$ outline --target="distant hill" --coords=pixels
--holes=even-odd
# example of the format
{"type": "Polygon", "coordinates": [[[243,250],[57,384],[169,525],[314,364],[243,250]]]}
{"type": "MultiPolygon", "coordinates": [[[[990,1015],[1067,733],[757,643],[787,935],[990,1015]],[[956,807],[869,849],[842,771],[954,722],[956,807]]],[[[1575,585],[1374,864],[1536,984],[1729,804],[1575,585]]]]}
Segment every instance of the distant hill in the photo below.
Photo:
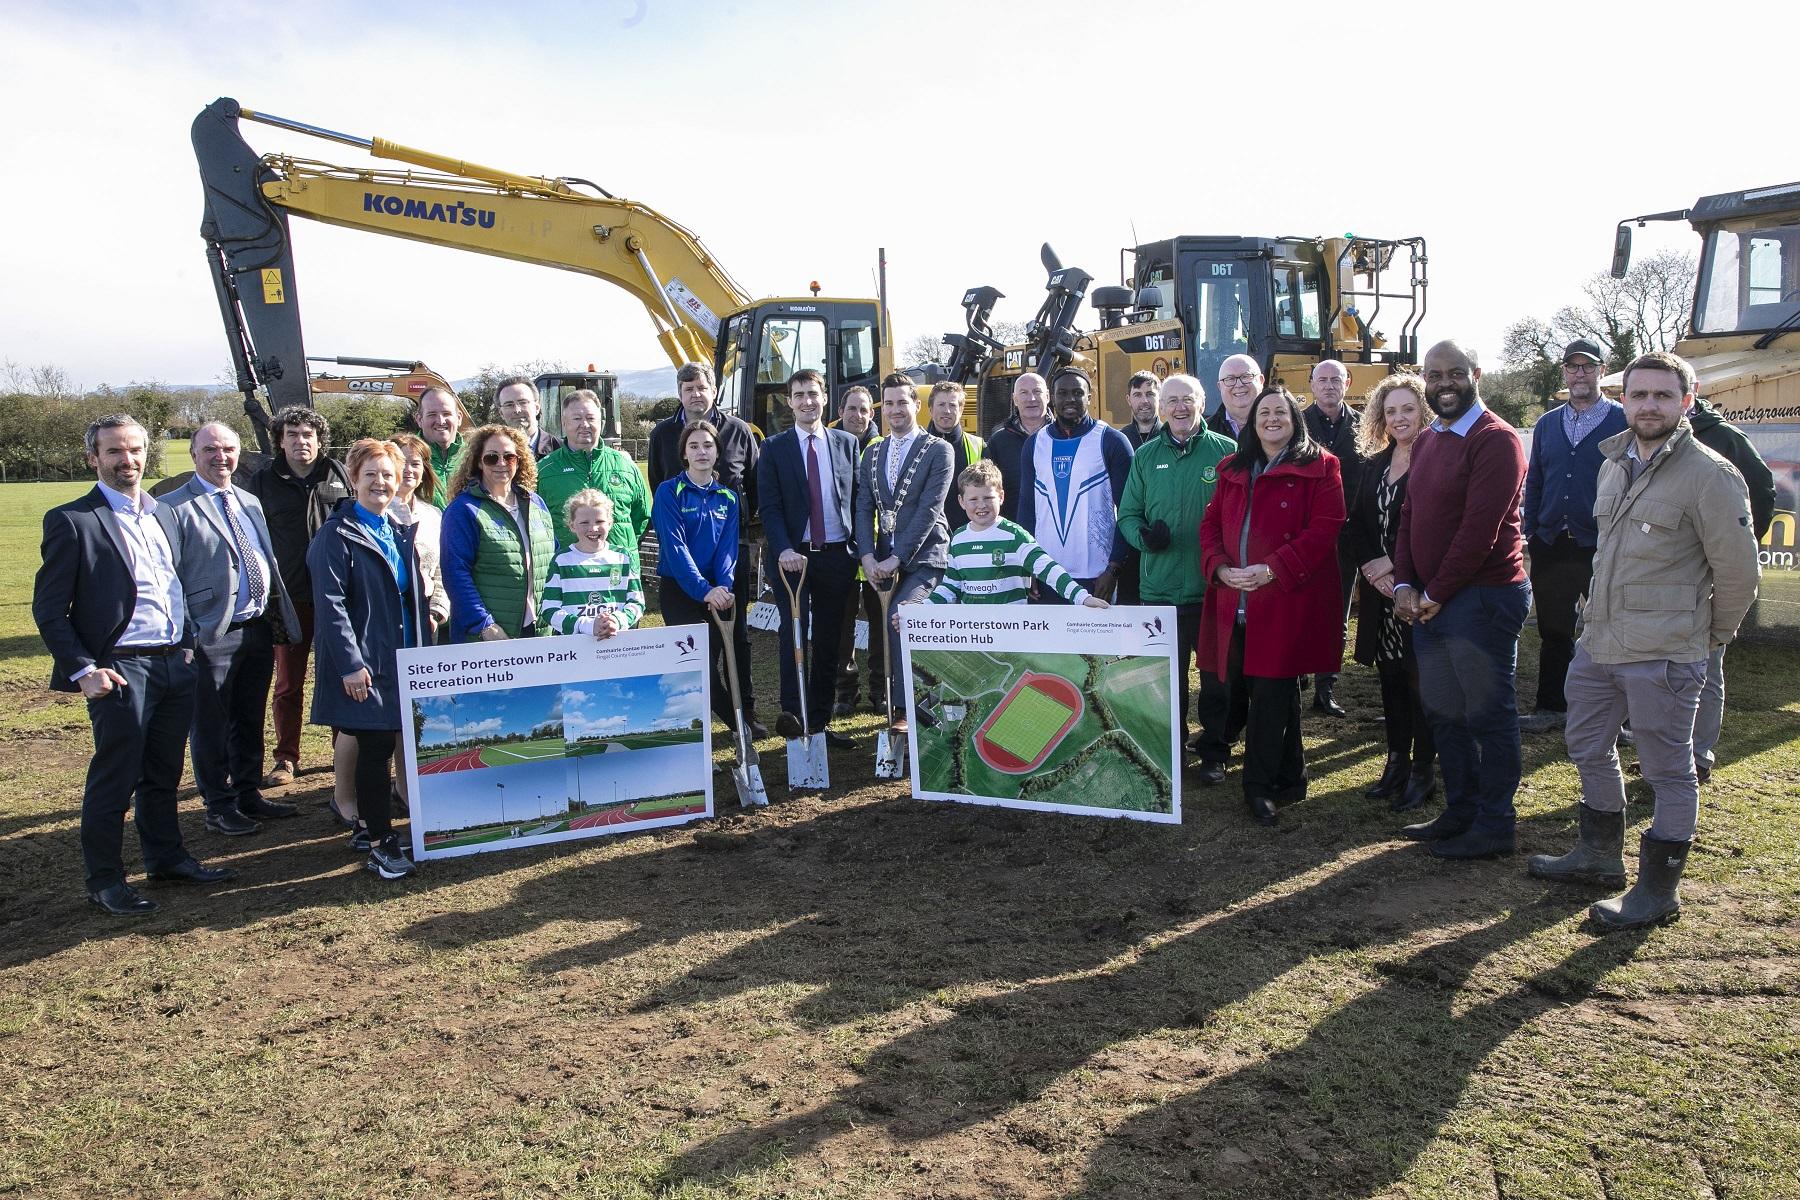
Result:
{"type": "MultiPolygon", "coordinates": [[[[635,370],[615,370],[619,390],[653,398],[672,396],[676,394],[675,369],[672,365],[658,368],[635,370]]],[[[452,386],[460,390],[475,386],[478,381],[473,378],[451,380],[452,386]]],[[[601,370],[611,369],[601,365],[601,370]]]]}

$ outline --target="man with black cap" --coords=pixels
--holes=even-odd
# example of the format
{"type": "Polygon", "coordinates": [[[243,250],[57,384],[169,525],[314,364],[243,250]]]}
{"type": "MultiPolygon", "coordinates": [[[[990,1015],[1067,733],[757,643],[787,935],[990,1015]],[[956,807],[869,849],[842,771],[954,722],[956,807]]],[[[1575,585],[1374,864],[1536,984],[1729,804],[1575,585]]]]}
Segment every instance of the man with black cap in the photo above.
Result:
{"type": "Polygon", "coordinates": [[[1522,521],[1529,558],[1530,581],[1536,607],[1540,649],[1535,711],[1519,719],[1522,732],[1539,733],[1563,728],[1568,713],[1563,683],[1574,653],[1578,602],[1589,591],[1597,536],[1594,508],[1598,475],[1604,459],[1600,443],[1627,427],[1623,407],[1600,393],[1603,353],[1596,342],[1582,337],[1567,344],[1562,357],[1562,374],[1569,400],[1545,413],[1535,424],[1529,452],[1522,521]]]}

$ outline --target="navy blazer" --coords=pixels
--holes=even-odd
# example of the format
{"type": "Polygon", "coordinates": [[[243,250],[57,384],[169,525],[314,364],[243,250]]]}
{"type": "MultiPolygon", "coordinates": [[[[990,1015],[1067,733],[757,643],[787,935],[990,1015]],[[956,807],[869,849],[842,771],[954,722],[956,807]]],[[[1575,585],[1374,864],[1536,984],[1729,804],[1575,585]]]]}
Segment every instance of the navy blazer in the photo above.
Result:
{"type": "MultiPolygon", "coordinates": [[[[177,509],[185,542],[178,569],[187,597],[188,615],[203,646],[213,644],[229,630],[235,608],[241,567],[238,549],[218,504],[197,474],[162,500],[177,509]]],[[[264,612],[270,622],[274,643],[283,644],[300,640],[301,628],[274,555],[273,542],[259,498],[233,483],[231,496],[266,552],[270,571],[264,612]]]]}
{"type": "MultiPolygon", "coordinates": [[[[47,511],[43,520],[42,563],[35,579],[32,607],[34,620],[54,660],[50,688],[64,692],[79,692],[79,685],[69,678],[79,670],[106,662],[134,613],[137,595],[118,520],[97,485],[83,496],[47,511]]],[[[159,501],[154,516],[166,535],[179,572],[182,559],[182,538],[175,507],[159,501]]],[[[182,632],[181,646],[193,646],[191,616],[182,632]]]]}
{"type": "Polygon", "coordinates": [[[307,556],[315,610],[314,653],[316,666],[311,713],[312,723],[353,730],[401,730],[403,723],[396,652],[418,644],[425,618],[413,525],[400,526],[390,512],[386,517],[408,570],[408,590],[401,595],[390,567],[375,540],[354,516],[353,501],[341,502],[310,543],[307,556]],[[369,671],[372,685],[364,702],[350,699],[343,691],[342,678],[363,668],[369,671]],[[413,637],[409,643],[405,635],[409,622],[413,637]]]}
{"type": "MultiPolygon", "coordinates": [[[[798,432],[791,428],[764,441],[756,470],[759,513],[763,523],[768,563],[775,564],[783,551],[802,548],[810,509],[810,497],[804,452],[798,432]]],[[[821,430],[831,461],[833,491],[824,497],[825,503],[835,505],[847,542],[854,539],[852,496],[858,453],[857,438],[845,430],[826,428],[821,430]]]]}

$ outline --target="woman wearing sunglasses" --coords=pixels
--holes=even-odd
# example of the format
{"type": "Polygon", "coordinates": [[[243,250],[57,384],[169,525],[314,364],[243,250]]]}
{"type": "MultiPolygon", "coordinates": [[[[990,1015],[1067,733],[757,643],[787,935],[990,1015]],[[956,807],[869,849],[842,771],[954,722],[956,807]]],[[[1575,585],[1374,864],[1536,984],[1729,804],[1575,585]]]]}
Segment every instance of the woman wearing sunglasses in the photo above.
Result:
{"type": "Polygon", "coordinates": [[[462,642],[536,635],[543,591],[555,554],[554,529],[547,505],[536,494],[536,463],[521,432],[505,425],[491,424],[477,429],[468,441],[470,447],[450,477],[450,499],[442,517],[440,567],[451,604],[449,639],[462,642]]]}

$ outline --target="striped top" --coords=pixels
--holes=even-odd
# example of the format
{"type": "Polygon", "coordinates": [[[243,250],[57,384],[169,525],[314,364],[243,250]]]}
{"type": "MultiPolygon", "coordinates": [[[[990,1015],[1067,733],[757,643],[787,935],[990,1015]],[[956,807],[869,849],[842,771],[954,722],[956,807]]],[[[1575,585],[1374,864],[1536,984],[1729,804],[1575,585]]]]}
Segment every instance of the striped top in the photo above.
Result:
{"type": "Polygon", "coordinates": [[[1034,577],[1071,604],[1083,604],[1090,594],[1020,526],[1001,517],[989,528],[978,531],[966,525],[950,539],[947,566],[940,584],[927,598],[931,603],[999,604],[1021,604],[1029,602],[1030,587],[1034,577]]]}
{"type": "Polygon", "coordinates": [[[644,612],[644,599],[639,576],[627,554],[606,544],[591,554],[574,547],[556,556],[543,593],[542,605],[545,628],[551,633],[568,635],[593,634],[593,617],[604,610],[612,613],[627,629],[636,625],[644,612]]]}

